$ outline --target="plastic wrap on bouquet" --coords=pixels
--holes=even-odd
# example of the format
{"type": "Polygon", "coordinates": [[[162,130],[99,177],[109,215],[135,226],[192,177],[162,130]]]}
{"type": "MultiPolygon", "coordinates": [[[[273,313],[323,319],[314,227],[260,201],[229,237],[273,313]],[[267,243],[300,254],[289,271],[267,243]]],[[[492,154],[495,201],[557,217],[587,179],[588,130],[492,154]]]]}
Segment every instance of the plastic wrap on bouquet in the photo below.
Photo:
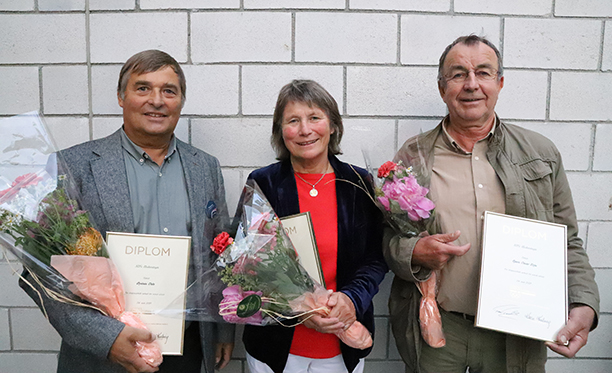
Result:
{"type": "MultiPolygon", "coordinates": [[[[87,300],[110,317],[115,318],[129,326],[142,329],[147,329],[146,325],[134,313],[125,311],[125,303],[123,285],[116,267],[109,258],[98,256],[70,255],[53,255],[50,264],[72,283],[71,288],[74,293],[82,298],[87,300]]],[[[162,363],[162,355],[159,345],[155,342],[150,343],[136,342],[136,347],[139,354],[150,366],[157,367],[162,363]]]]}
{"type": "Polygon", "coordinates": [[[437,272],[433,271],[430,278],[426,281],[418,283],[417,285],[422,295],[419,310],[419,320],[422,336],[426,343],[432,347],[437,348],[445,346],[445,337],[442,328],[441,318],[436,299],[437,291],[437,272]]]}
{"type": "MultiPolygon", "coordinates": [[[[41,116],[34,112],[0,120],[0,211],[0,241],[2,247],[18,259],[29,276],[23,276],[22,280],[41,296],[45,296],[54,300],[79,306],[95,308],[108,316],[117,318],[122,321],[136,318],[122,315],[124,307],[123,289],[120,279],[108,257],[102,236],[95,228],[87,212],[79,209],[78,194],[72,186],[70,176],[62,173],[62,160],[58,159],[57,151],[41,116]],[[59,262],[64,263],[61,270],[54,265],[59,262]],[[71,266],[65,264],[69,262],[79,263],[71,266]]],[[[138,347],[142,357],[149,357],[148,362],[153,366],[161,364],[161,353],[157,344],[138,347]]]]}
{"type": "MultiPolygon", "coordinates": [[[[216,311],[226,322],[241,324],[264,325],[278,324],[288,327],[296,326],[312,315],[327,315],[330,310],[327,305],[330,294],[307,273],[300,263],[293,246],[280,221],[262,192],[253,180],[249,180],[245,186],[241,199],[242,212],[235,239],[225,232],[216,237],[211,248],[216,258],[210,271],[201,278],[207,281],[204,287],[208,291],[200,297],[207,299],[199,303],[211,309],[185,309],[187,314],[199,314],[205,316],[216,311]],[[216,304],[211,304],[210,299],[217,299],[216,304]],[[215,292],[221,296],[215,297],[215,292]]],[[[368,348],[371,344],[371,336],[365,327],[356,321],[347,331],[339,333],[339,337],[348,345],[358,348],[368,348]]]]}
{"type": "MultiPolygon", "coordinates": [[[[402,160],[396,163],[389,161],[381,165],[378,169],[377,175],[378,179],[374,186],[376,202],[391,227],[399,234],[410,237],[427,235],[429,226],[433,219],[435,204],[426,197],[430,190],[424,186],[429,184],[430,180],[429,175],[418,174],[426,172],[423,154],[417,150],[417,157],[412,159],[414,165],[405,165],[402,160]]],[[[440,315],[436,300],[437,286],[436,274],[432,273],[431,277],[425,281],[417,284],[422,296],[419,311],[419,321],[422,336],[429,345],[436,348],[445,346],[445,342],[440,315]]]]}

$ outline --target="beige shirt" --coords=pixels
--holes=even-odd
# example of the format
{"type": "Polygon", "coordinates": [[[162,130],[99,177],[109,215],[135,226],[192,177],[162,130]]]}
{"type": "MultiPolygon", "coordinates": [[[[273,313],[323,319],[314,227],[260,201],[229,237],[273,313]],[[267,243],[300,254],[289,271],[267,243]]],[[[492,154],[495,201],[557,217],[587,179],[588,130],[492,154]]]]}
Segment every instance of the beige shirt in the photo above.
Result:
{"type": "Polygon", "coordinates": [[[441,271],[438,302],[444,310],[476,315],[481,257],[482,225],[485,211],[505,213],[504,187],[487,159],[488,142],[494,131],[495,125],[488,136],[476,143],[471,153],[464,151],[452,138],[446,130],[447,123],[444,123],[444,135],[438,137],[434,149],[434,161],[430,189],[431,196],[436,205],[435,214],[443,233],[451,233],[460,229],[461,235],[455,244],[460,245],[471,243],[471,248],[465,255],[452,258],[441,271]]]}

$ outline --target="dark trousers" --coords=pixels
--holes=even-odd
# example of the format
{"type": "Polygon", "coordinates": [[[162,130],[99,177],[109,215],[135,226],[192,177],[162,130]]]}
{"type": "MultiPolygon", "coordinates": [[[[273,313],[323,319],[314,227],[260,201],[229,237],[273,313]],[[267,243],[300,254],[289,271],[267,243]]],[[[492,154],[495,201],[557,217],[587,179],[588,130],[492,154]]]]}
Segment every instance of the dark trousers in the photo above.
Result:
{"type": "Polygon", "coordinates": [[[197,322],[191,322],[185,331],[184,339],[183,352],[183,356],[165,355],[163,358],[163,362],[159,367],[159,373],[200,373],[203,359],[203,355],[201,343],[199,323],[197,322]]]}

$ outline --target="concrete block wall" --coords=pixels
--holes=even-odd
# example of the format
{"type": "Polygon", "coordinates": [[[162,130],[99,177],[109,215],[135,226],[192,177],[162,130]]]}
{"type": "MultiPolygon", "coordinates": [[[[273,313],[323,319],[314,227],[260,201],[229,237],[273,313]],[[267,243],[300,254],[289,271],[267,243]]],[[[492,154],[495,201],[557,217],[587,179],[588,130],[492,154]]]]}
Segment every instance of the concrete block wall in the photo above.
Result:
{"type": "MultiPolygon", "coordinates": [[[[362,148],[368,150],[374,166],[388,160],[408,137],[433,127],[447,113],[436,89],[436,63],[445,46],[459,35],[473,33],[486,36],[501,49],[507,74],[496,112],[504,119],[546,134],[559,146],[571,182],[582,236],[596,271],[602,295],[600,325],[575,359],[569,360],[549,353],[548,372],[612,372],[612,264],[610,244],[612,235],[612,2],[605,0],[176,0],[0,0],[0,76],[4,85],[0,93],[0,118],[34,110],[43,112],[60,148],[108,135],[121,126],[122,118],[116,99],[116,81],[121,64],[134,53],[149,48],[163,49],[183,64],[187,77],[187,101],[177,131],[178,137],[217,156],[223,167],[230,210],[235,207],[241,186],[250,171],[275,161],[268,142],[275,99],[281,86],[295,78],[317,79],[337,100],[345,120],[344,160],[363,166],[362,148]]],[[[55,372],[59,337],[19,287],[11,267],[19,267],[15,261],[0,255],[0,373],[55,372]]],[[[386,302],[392,277],[388,275],[376,300],[377,328],[375,347],[366,364],[366,372],[403,372],[403,366],[390,332],[386,302]]],[[[245,372],[244,347],[238,342],[234,360],[226,371],[232,373],[245,372]]]]}

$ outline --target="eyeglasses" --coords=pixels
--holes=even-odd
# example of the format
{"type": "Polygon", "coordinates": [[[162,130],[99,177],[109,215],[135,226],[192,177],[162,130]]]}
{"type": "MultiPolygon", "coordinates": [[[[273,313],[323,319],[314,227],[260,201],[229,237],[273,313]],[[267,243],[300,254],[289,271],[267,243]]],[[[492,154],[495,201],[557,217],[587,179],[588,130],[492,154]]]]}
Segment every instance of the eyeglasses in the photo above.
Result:
{"type": "Polygon", "coordinates": [[[499,71],[492,68],[480,68],[473,70],[454,70],[449,74],[444,76],[445,81],[449,83],[464,83],[469,77],[469,73],[473,71],[473,72],[477,81],[489,81],[495,79],[498,75],[499,71]]]}

